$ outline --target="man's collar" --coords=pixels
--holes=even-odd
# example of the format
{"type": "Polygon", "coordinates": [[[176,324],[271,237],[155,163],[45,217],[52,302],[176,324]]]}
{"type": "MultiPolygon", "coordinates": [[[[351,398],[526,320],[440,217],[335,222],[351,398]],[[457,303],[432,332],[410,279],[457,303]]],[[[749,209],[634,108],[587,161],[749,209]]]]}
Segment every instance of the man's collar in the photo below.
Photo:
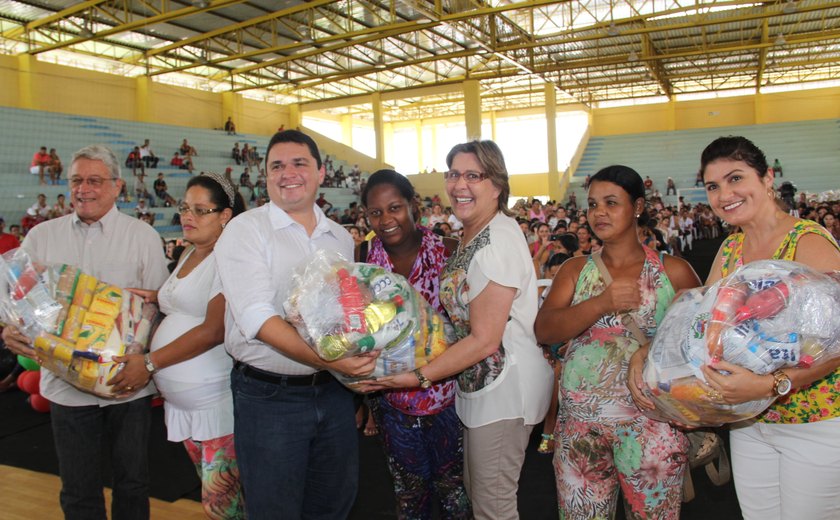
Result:
{"type": "MultiPolygon", "coordinates": [[[[273,202],[267,202],[270,220],[273,229],[281,229],[296,224],[301,225],[291,217],[288,213],[273,202]]],[[[313,204],[313,211],[317,222],[312,234],[313,237],[331,231],[327,221],[328,219],[320,208],[315,204],[313,204]]]]}
{"type": "MultiPolygon", "coordinates": [[[[118,217],[119,211],[115,204],[106,214],[97,221],[89,225],[93,226],[97,224],[105,231],[110,230],[113,224],[118,217]]],[[[72,215],[72,221],[74,225],[88,225],[81,221],[76,212],[74,211],[72,215]]]]}

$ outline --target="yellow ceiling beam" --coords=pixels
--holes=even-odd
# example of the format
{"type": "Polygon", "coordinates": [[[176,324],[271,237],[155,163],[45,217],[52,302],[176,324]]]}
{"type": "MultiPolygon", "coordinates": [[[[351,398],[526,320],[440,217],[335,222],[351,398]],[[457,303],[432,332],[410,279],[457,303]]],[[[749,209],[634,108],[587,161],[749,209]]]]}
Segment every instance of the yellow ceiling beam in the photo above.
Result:
{"type": "Polygon", "coordinates": [[[139,55],[131,61],[138,64],[142,59],[151,57],[168,52],[187,45],[194,45],[201,41],[244,29],[283,17],[289,16],[335,2],[335,0],[312,0],[289,8],[274,12],[261,16],[249,19],[245,21],[229,25],[188,38],[173,43],[162,47],[148,50],[145,54],[139,55]]]}
{"type": "Polygon", "coordinates": [[[80,36],[61,42],[45,46],[29,51],[33,55],[66,47],[94,39],[101,39],[112,35],[137,29],[151,25],[170,21],[175,19],[232,5],[244,2],[248,0],[212,0],[209,6],[205,8],[187,7],[175,10],[149,17],[141,17],[133,21],[124,23],[96,33],[90,36],[80,36]]]}
{"type": "Polygon", "coordinates": [[[27,32],[81,12],[105,2],[109,0],[88,0],[56,12],[52,14],[27,23],[23,26],[12,29],[4,33],[0,34],[3,38],[16,39],[27,32]]]}
{"type": "MultiPolygon", "coordinates": [[[[621,36],[644,35],[659,32],[675,31],[702,26],[727,24],[753,20],[760,20],[784,15],[780,8],[753,13],[744,13],[722,18],[715,18],[702,15],[693,16],[689,21],[658,26],[654,25],[627,28],[621,31],[621,36]]],[[[604,23],[586,28],[566,31],[536,40],[502,46],[497,46],[494,41],[486,43],[500,55],[517,50],[568,43],[582,42],[601,39],[606,36],[597,27],[608,28],[608,23],[604,23]]],[[[374,69],[366,68],[335,75],[324,76],[320,80],[306,84],[307,89],[331,82],[370,74],[374,69]]],[[[334,48],[328,47],[281,58],[244,68],[248,70],[255,70],[261,67],[280,64],[302,58],[310,57],[334,48]]],[[[635,21],[688,11],[697,7],[691,6],[621,20],[622,25],[628,20],[635,21]]],[[[798,6],[798,12],[815,11],[840,8],[840,1],[818,5],[798,6]]],[[[400,61],[396,66],[403,67],[439,60],[441,56],[433,56],[424,58],[400,61]]],[[[480,9],[456,15],[441,16],[441,21],[447,21],[474,16],[489,9],[480,9]]],[[[447,58],[459,57],[478,54],[480,48],[448,54],[447,58]]],[[[616,57],[611,59],[600,58],[593,60],[594,64],[615,64],[623,62],[621,58],[616,57]]],[[[730,2],[719,2],[714,5],[734,5],[751,4],[752,2],[738,0],[730,2]]],[[[679,54],[669,53],[665,55],[657,55],[656,60],[680,57],[679,54]]],[[[709,52],[708,48],[683,54],[686,56],[699,55],[709,52]]],[[[473,72],[470,77],[479,78],[487,78],[487,73],[473,72]]],[[[354,45],[358,42],[348,42],[338,48],[354,45]]],[[[563,67],[548,70],[564,70],[570,67],[563,67]]],[[[508,8],[513,5],[519,7],[520,3],[503,6],[508,8]]],[[[537,68],[537,72],[544,72],[542,68],[537,68]]],[[[275,86],[278,82],[263,86],[275,86]]],[[[248,90],[248,87],[236,90],[248,90]]],[[[234,75],[240,70],[233,70],[234,75]]],[[[589,63],[581,66],[591,66],[589,63]]]]}
{"type": "MultiPolygon", "coordinates": [[[[766,56],[768,47],[763,47],[759,49],[758,62],[758,70],[756,76],[756,92],[758,92],[761,86],[763,76],[766,65],[766,56]]],[[[768,20],[765,19],[762,23],[761,43],[769,43],[769,25],[768,20]]]]}
{"type": "MultiPolygon", "coordinates": [[[[529,9],[557,3],[557,0],[529,0],[529,1],[484,8],[440,16],[438,20],[419,24],[414,21],[406,21],[318,38],[315,43],[321,46],[310,51],[276,59],[231,70],[231,74],[240,74],[266,67],[279,65],[291,60],[304,58],[364,43],[431,28],[446,22],[452,22],[475,17],[518,9],[529,9]],[[364,38],[369,35],[376,35],[376,38],[364,38]]],[[[219,63],[239,59],[245,59],[258,55],[285,51],[304,46],[312,46],[313,44],[292,43],[254,50],[214,60],[210,63],[219,63]]],[[[170,50],[181,45],[173,45],[147,52],[147,56],[153,56],[166,49],[170,50]]],[[[207,34],[217,36],[239,28],[230,29],[222,28],[207,34]]],[[[176,70],[161,70],[152,74],[161,74],[178,71],[176,70]]],[[[205,38],[194,37],[193,45],[205,38]]],[[[250,20],[237,25],[253,25],[250,20]]],[[[224,73],[212,79],[218,79],[228,73],[224,73]]],[[[177,70],[182,70],[191,67],[183,67],[177,70]]],[[[445,59],[440,56],[434,59],[445,59]]],[[[332,3],[333,0],[324,3],[332,3]]]]}

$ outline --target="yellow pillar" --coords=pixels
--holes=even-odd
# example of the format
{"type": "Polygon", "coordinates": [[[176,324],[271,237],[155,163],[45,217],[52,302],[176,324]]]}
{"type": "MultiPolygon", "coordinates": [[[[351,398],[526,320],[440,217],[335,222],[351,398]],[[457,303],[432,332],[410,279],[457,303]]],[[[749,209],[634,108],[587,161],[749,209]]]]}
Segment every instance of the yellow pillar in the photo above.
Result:
{"type": "Polygon", "coordinates": [[[299,104],[289,104],[289,129],[295,129],[302,126],[302,116],[299,104]]]}
{"type": "Polygon", "coordinates": [[[371,101],[373,114],[373,120],[375,139],[375,157],[378,168],[383,168],[385,165],[385,152],[384,125],[382,113],[381,94],[378,92],[374,92],[371,97],[371,101]]]}
{"type": "Polygon", "coordinates": [[[353,140],[352,123],[352,117],[349,115],[342,115],[341,118],[342,142],[344,144],[347,146],[352,147],[353,140]]]}
{"type": "Polygon", "coordinates": [[[441,164],[445,166],[445,157],[440,157],[435,156],[434,150],[437,149],[437,124],[431,124],[431,133],[430,137],[432,145],[433,152],[433,157],[430,158],[430,162],[429,166],[431,171],[436,169],[436,164],[441,164]]]}
{"type": "Polygon", "coordinates": [[[492,141],[496,141],[497,139],[496,132],[497,134],[496,122],[497,116],[496,111],[491,111],[490,114],[491,136],[492,141]]]}
{"type": "Polygon", "coordinates": [[[237,101],[238,101],[236,92],[227,91],[222,93],[222,118],[221,127],[223,128],[228,117],[231,117],[234,123],[238,126],[237,131],[243,131],[243,129],[239,126],[237,101]]]}
{"type": "Polygon", "coordinates": [[[143,75],[136,77],[135,103],[136,107],[136,112],[135,117],[137,121],[144,122],[153,122],[152,97],[151,93],[152,81],[150,77],[143,75]]]}
{"type": "Polygon", "coordinates": [[[668,119],[667,124],[667,129],[671,131],[677,130],[676,115],[676,101],[673,96],[672,96],[668,103],[668,110],[667,115],[668,119]]]}
{"type": "Polygon", "coordinates": [[[761,124],[765,123],[764,105],[763,94],[757,92],[753,97],[754,103],[754,124],[761,124]]]}
{"type": "Polygon", "coordinates": [[[548,81],[544,86],[544,91],[546,103],[545,107],[548,159],[548,179],[549,197],[553,200],[560,200],[561,195],[560,184],[560,177],[558,169],[557,137],[556,118],[557,113],[556,106],[556,93],[554,85],[548,81]]]}
{"type": "Polygon", "coordinates": [[[468,141],[481,139],[481,108],[480,85],[479,81],[475,80],[468,80],[463,83],[465,114],[466,137],[468,141]]]}
{"type": "Polygon", "coordinates": [[[418,152],[417,156],[418,160],[417,171],[423,173],[421,172],[425,172],[426,166],[424,162],[423,130],[422,119],[414,121],[414,125],[417,138],[417,148],[418,152]]]}
{"type": "Polygon", "coordinates": [[[33,98],[33,91],[31,65],[33,59],[31,55],[25,53],[18,55],[18,87],[19,95],[18,104],[19,108],[28,109],[35,109],[33,98]]]}
{"type": "Polygon", "coordinates": [[[394,125],[391,121],[383,124],[383,137],[384,147],[383,162],[386,164],[392,164],[393,161],[388,162],[393,158],[389,156],[393,151],[394,146],[393,142],[394,130],[394,125]]]}

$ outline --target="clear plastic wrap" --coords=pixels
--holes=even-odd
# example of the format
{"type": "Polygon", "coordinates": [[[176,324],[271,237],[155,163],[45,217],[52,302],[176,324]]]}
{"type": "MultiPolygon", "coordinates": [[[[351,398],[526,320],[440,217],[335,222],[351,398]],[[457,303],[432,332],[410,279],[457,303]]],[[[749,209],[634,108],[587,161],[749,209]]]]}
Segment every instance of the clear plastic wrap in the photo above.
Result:
{"type": "MultiPolygon", "coordinates": [[[[330,361],[372,351],[381,351],[373,374],[362,379],[370,379],[400,373],[424,366],[447,348],[454,338],[454,331],[448,321],[433,309],[403,276],[371,264],[348,262],[339,255],[321,251],[309,258],[294,274],[290,296],[284,306],[286,318],[322,359],[330,361]]],[[[351,389],[358,380],[335,373],[336,377],[351,389]]]]}
{"type": "Polygon", "coordinates": [[[72,266],[63,264],[43,266],[34,264],[23,249],[15,249],[0,256],[0,320],[16,326],[33,341],[33,347],[45,368],[81,390],[104,397],[114,397],[111,386],[106,384],[123,366],[112,361],[112,356],[146,352],[158,310],[155,305],[144,303],[142,298],[120,288],[104,283],[72,266]]]}
{"type": "Polygon", "coordinates": [[[709,426],[739,421],[756,416],[772,404],[775,397],[733,405],[712,401],[702,383],[706,382],[700,366],[722,359],[762,375],[787,367],[803,367],[840,355],[840,284],[837,276],[819,273],[800,263],[777,260],[762,260],[745,265],[707,289],[696,289],[685,292],[669,309],[652,342],[644,370],[645,393],[656,405],[657,410],[647,414],[659,420],[671,420],[693,426],[709,426]]]}

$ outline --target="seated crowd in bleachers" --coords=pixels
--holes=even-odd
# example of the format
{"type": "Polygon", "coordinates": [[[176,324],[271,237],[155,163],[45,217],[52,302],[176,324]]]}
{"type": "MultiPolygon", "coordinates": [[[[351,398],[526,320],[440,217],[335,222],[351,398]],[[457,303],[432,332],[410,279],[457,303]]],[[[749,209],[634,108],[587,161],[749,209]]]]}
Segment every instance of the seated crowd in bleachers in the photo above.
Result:
{"type": "MultiPolygon", "coordinates": [[[[585,211],[579,208],[574,191],[561,203],[550,201],[544,205],[537,199],[516,201],[513,210],[532,248],[532,255],[540,275],[545,273],[552,257],[558,252],[573,256],[587,253],[598,246],[598,241],[586,223],[585,211]]],[[[691,251],[694,240],[719,238],[725,227],[706,204],[685,204],[680,197],[679,205],[666,205],[661,192],[650,177],[645,176],[645,187],[649,202],[648,214],[639,230],[641,241],[654,249],[678,256],[691,251]]],[[[145,139],[142,145],[134,146],[126,159],[125,166],[131,169],[134,180],[133,196],[138,200],[133,214],[151,225],[155,225],[155,214],[151,208],[178,206],[178,197],[170,194],[164,173],[159,171],[150,192],[145,182],[146,168],[156,168],[160,160],[151,148],[150,139],[145,139]]],[[[326,154],[323,163],[326,173],[322,187],[342,187],[352,189],[356,201],[343,208],[336,207],[321,194],[317,202],[330,218],[364,237],[369,233],[363,209],[358,202],[358,196],[364,189],[366,182],[357,163],[345,174],[343,165],[336,166],[336,157],[326,154]]],[[[241,193],[248,206],[257,207],[268,202],[265,171],[257,147],[245,142],[241,148],[236,141],[229,159],[238,166],[246,164],[236,183],[233,178],[233,165],[226,167],[224,175],[241,193]]],[[[787,180],[778,188],[780,200],[791,208],[790,213],[817,221],[838,237],[840,233],[840,203],[819,203],[803,191],[794,202],[795,187],[787,180]]],[[[438,195],[418,201],[419,222],[441,235],[459,237],[460,225],[449,207],[445,207],[438,195]]],[[[47,207],[45,195],[41,194],[22,220],[21,229],[23,234],[42,221],[71,212],[73,205],[65,205],[63,194],[59,195],[55,206],[47,207]]],[[[42,148],[34,154],[30,172],[58,184],[63,167],[55,149],[42,148]]],[[[174,153],[169,165],[192,172],[197,151],[185,137],[174,153]]],[[[666,182],[666,196],[676,193],[673,179],[669,176],[666,182]]],[[[130,190],[125,186],[120,201],[131,202],[130,190]]],[[[782,172],[781,163],[776,159],[773,168],[779,176],[782,172]]],[[[175,212],[171,224],[180,222],[175,212]]],[[[585,190],[588,184],[588,175],[582,184],[585,190]]]]}

